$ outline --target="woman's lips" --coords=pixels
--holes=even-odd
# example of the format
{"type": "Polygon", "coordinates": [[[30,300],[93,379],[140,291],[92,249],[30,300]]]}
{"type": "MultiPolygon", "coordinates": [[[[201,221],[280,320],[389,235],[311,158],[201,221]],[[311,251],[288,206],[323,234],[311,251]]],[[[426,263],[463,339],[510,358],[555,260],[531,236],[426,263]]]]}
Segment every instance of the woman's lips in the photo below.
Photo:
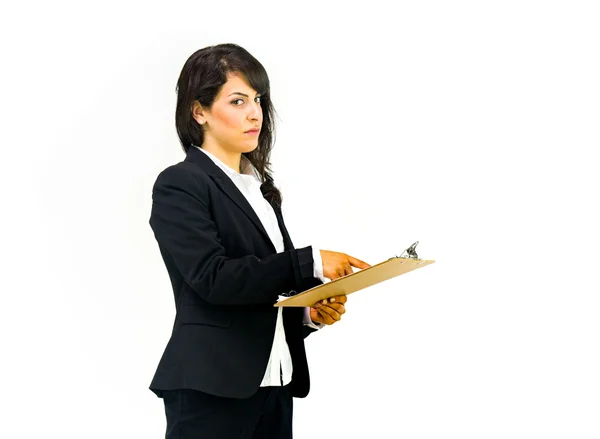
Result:
{"type": "Polygon", "coordinates": [[[247,133],[245,134],[253,135],[257,135],[259,134],[259,130],[251,130],[244,133],[247,133]]]}

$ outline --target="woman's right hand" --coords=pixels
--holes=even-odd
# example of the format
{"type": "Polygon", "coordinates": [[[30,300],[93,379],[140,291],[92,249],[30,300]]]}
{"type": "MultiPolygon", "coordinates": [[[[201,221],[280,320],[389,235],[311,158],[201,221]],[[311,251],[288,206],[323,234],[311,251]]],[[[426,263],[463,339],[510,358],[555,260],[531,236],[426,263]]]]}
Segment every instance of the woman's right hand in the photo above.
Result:
{"type": "Polygon", "coordinates": [[[372,267],[367,263],[344,253],[325,250],[320,250],[323,266],[323,275],[327,278],[333,280],[353,273],[352,266],[362,269],[372,267]]]}

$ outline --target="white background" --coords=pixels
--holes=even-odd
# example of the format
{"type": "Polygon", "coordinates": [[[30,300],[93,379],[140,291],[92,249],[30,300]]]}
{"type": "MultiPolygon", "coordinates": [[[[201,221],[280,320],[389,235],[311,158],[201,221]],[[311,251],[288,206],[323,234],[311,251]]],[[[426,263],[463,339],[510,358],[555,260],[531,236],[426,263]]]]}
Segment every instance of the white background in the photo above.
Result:
{"type": "Polygon", "coordinates": [[[174,305],[170,283],[149,224],[152,185],[160,170],[184,159],[174,128],[175,84],[184,62],[194,51],[211,44],[237,42],[259,59],[269,73],[278,119],[276,146],[272,156],[276,183],[283,192],[285,218],[296,247],[310,245],[348,253],[375,265],[419,240],[418,254],[437,263],[351,296],[342,322],[310,336],[307,342],[313,389],[307,399],[295,401],[295,437],[476,438],[600,438],[600,322],[598,162],[600,106],[599,15],[594,1],[521,1],[383,2],[351,5],[332,2],[272,3],[168,2],[36,2],[1,7],[1,148],[2,360],[0,366],[2,436],[9,438],[164,438],[164,405],[147,389],[172,328],[174,305]]]}

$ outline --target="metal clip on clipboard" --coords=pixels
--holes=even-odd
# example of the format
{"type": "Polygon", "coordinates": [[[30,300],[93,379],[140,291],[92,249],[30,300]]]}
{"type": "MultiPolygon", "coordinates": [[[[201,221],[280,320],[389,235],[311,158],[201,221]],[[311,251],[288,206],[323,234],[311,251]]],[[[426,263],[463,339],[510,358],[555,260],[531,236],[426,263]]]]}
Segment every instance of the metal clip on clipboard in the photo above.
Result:
{"type": "Polygon", "coordinates": [[[399,257],[404,258],[419,259],[417,254],[416,251],[416,247],[420,241],[416,241],[410,246],[406,249],[404,251],[399,257]]]}
{"type": "Polygon", "coordinates": [[[404,250],[400,256],[395,255],[394,257],[389,259],[390,260],[396,258],[404,258],[411,259],[420,260],[416,252],[416,247],[420,241],[416,241],[410,246],[406,249],[404,250]]]}

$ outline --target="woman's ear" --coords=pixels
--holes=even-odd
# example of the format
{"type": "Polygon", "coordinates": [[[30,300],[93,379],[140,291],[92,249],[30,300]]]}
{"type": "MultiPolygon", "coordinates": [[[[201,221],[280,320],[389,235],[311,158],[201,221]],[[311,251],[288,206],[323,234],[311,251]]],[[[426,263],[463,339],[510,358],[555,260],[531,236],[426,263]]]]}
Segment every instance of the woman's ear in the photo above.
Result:
{"type": "Polygon", "coordinates": [[[203,108],[200,103],[196,100],[195,99],[192,103],[192,110],[191,108],[193,118],[201,125],[202,125],[207,122],[206,121],[205,113],[203,108]]]}

